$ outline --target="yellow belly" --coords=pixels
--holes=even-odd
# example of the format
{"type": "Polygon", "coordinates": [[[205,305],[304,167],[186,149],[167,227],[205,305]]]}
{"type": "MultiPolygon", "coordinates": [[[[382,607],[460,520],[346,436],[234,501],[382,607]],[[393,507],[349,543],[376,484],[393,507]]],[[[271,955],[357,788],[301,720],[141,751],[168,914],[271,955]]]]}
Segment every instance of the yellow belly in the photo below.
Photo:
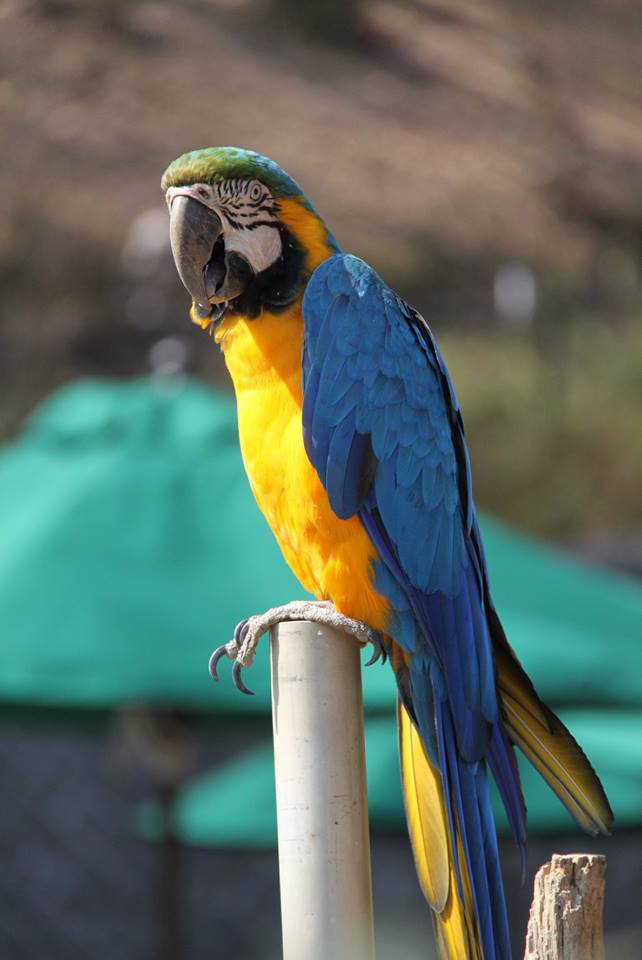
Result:
{"type": "Polygon", "coordinates": [[[241,453],[254,495],[278,542],[288,563],[304,587],[319,599],[329,599],[347,616],[365,621],[377,630],[386,630],[388,602],[374,590],[370,579],[371,565],[377,554],[358,518],[341,520],[332,512],[326,493],[309,461],[303,444],[302,423],[301,351],[303,326],[299,305],[277,316],[265,314],[255,320],[232,316],[225,318],[215,335],[223,350],[236,392],[241,453]]]}

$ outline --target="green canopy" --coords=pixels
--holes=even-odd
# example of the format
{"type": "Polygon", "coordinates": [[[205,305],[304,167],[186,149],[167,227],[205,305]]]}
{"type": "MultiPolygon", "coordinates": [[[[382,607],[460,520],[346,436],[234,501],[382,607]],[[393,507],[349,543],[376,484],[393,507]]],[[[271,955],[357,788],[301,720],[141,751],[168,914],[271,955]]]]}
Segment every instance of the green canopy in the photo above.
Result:
{"type": "MultiPolygon", "coordinates": [[[[239,696],[222,667],[223,682],[215,687],[205,669],[211,649],[228,638],[240,617],[302,595],[253,502],[238,451],[232,398],[189,379],[156,378],[122,383],[87,381],[63,388],[32,415],[19,439],[0,452],[0,509],[3,535],[0,544],[0,703],[102,710],[133,702],[222,714],[265,714],[270,710],[266,643],[262,645],[250,676],[255,698],[239,696]]],[[[640,816],[640,746],[642,739],[642,589],[633,581],[584,566],[484,518],[482,522],[495,598],[509,637],[544,698],[561,711],[599,768],[620,818],[640,816]]],[[[205,838],[203,823],[231,799],[246,806],[256,802],[258,834],[272,842],[274,821],[259,831],[259,796],[273,796],[270,752],[267,746],[187,789],[176,812],[186,839],[205,838]]],[[[393,719],[394,685],[388,669],[374,667],[365,671],[370,797],[374,823],[393,824],[401,820],[393,719]]],[[[532,825],[553,823],[555,816],[540,800],[540,788],[526,783],[532,825]]],[[[225,842],[210,824],[211,841],[225,842]]]]}
{"type": "Polygon", "coordinates": [[[20,439],[0,452],[0,605],[3,640],[0,644],[0,700],[31,705],[106,708],[133,701],[198,710],[266,710],[267,698],[240,698],[232,684],[213,685],[206,669],[212,648],[230,638],[235,625],[244,615],[302,595],[252,499],[239,456],[233,398],[192,381],[155,379],[118,383],[94,381],[76,383],[57,392],[32,415],[20,439]]]}
{"type": "MultiPolygon", "coordinates": [[[[172,829],[188,844],[249,849],[276,845],[276,818],[273,753],[271,740],[239,755],[224,766],[199,777],[183,789],[173,812],[172,829]],[[243,818],[220,816],[220,812],[242,809],[243,818]]],[[[642,795],[642,711],[572,709],[560,711],[561,717],[581,742],[600,774],[613,806],[618,828],[639,824],[642,818],[640,799],[642,795]]],[[[394,718],[367,716],[365,730],[370,823],[373,829],[391,830],[405,826],[396,745],[396,724],[394,718]]],[[[526,760],[519,753],[519,766],[528,809],[529,833],[577,830],[568,812],[526,760]]],[[[136,825],[141,833],[151,839],[160,839],[167,825],[157,804],[149,803],[140,805],[136,817],[136,825]]],[[[501,832],[509,832],[504,810],[495,791],[493,798],[496,818],[501,832]]]]}

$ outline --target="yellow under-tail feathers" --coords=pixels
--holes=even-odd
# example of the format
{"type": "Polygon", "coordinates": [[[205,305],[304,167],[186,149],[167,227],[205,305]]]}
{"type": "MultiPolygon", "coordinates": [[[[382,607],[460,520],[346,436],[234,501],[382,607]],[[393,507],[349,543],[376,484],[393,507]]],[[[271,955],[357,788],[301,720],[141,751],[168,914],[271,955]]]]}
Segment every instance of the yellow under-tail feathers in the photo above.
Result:
{"type": "Polygon", "coordinates": [[[412,842],[421,889],[432,908],[438,913],[442,912],[447,902],[449,891],[449,846],[445,820],[441,814],[442,792],[440,777],[426,758],[419,736],[405,709],[398,703],[398,726],[402,779],[407,821],[412,842]]]}
{"type": "Polygon", "coordinates": [[[399,701],[397,706],[400,758],[404,801],[409,833],[421,889],[432,909],[437,943],[443,960],[483,960],[479,939],[474,928],[474,912],[471,888],[466,870],[465,857],[458,837],[458,851],[465,905],[460,898],[457,886],[441,774],[428,758],[417,731],[403,706],[399,701]]]}
{"type": "Polygon", "coordinates": [[[511,740],[519,747],[583,829],[592,834],[608,833],[613,820],[613,815],[601,784],[588,759],[571,734],[553,712],[542,703],[504,637],[503,642],[495,643],[495,657],[499,698],[502,707],[506,729],[511,740]]]}

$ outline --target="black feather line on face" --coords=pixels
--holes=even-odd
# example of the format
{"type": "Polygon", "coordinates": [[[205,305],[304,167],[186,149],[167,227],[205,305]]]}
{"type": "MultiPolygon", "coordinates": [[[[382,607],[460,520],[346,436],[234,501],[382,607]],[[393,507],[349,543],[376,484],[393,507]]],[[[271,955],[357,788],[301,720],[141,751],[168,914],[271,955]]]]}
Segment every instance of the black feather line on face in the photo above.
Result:
{"type": "MultiPolygon", "coordinates": [[[[270,227],[274,229],[280,229],[280,226],[277,222],[273,221],[258,220],[251,223],[246,223],[240,222],[233,217],[229,215],[229,212],[225,211],[225,216],[230,226],[237,230],[253,230],[259,227],[264,226],[270,227]]],[[[243,213],[237,216],[244,216],[243,213]]]]}
{"type": "Polygon", "coordinates": [[[282,312],[291,305],[300,294],[309,278],[309,274],[305,267],[305,251],[288,230],[279,224],[271,224],[279,230],[281,237],[282,253],[272,265],[254,276],[251,282],[241,295],[228,303],[227,310],[232,313],[242,314],[252,319],[259,317],[264,308],[273,313],[282,312]]]}

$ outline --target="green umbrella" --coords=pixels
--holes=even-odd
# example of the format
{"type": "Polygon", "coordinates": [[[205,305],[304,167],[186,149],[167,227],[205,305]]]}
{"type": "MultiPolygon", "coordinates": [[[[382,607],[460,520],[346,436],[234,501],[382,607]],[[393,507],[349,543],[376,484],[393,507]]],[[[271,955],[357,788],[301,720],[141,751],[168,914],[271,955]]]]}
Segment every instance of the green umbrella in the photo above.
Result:
{"type": "MultiPolygon", "coordinates": [[[[133,703],[154,709],[127,713],[127,742],[137,746],[137,761],[151,773],[159,795],[159,815],[165,820],[186,770],[185,740],[188,730],[171,711],[265,709],[265,704],[241,703],[235,689],[225,683],[217,692],[206,671],[211,648],[231,636],[234,625],[248,610],[260,609],[301,594],[252,500],[240,463],[232,398],[188,380],[154,378],[126,383],[82,382],[59,390],[32,415],[19,439],[0,452],[0,624],[0,703],[3,715],[18,713],[20,720],[79,722],[85,729],[91,717],[100,731],[113,710],[133,703]]],[[[178,880],[180,847],[167,823],[157,877],[159,914],[162,918],[158,955],[179,957],[181,948],[178,880]]]]}
{"type": "MultiPolygon", "coordinates": [[[[217,769],[196,778],[182,790],[172,812],[172,827],[184,842],[195,845],[247,849],[271,847],[276,844],[276,811],[272,743],[267,740],[217,769]],[[243,817],[227,817],[226,811],[243,809],[243,817]]],[[[641,819],[640,798],[642,794],[642,709],[635,711],[578,708],[560,711],[561,718],[572,729],[598,769],[613,806],[618,828],[639,824],[641,819]]],[[[393,717],[366,717],[365,731],[370,823],[372,828],[385,830],[405,828],[396,746],[396,723],[393,717]]],[[[528,810],[529,833],[567,832],[576,828],[568,812],[520,753],[519,764],[528,810]]],[[[136,813],[136,825],[141,834],[150,839],[160,839],[164,834],[163,818],[157,804],[141,804],[136,813]]],[[[509,834],[507,820],[496,793],[494,799],[495,815],[502,833],[509,834]]]]}
{"type": "MultiPolygon", "coordinates": [[[[222,667],[223,682],[215,687],[205,669],[211,649],[228,638],[240,618],[304,594],[287,568],[250,494],[238,450],[232,398],[189,379],[154,378],[123,383],[88,381],[62,388],[33,414],[20,438],[0,454],[0,505],[3,535],[0,545],[0,605],[3,641],[0,645],[0,703],[104,710],[133,702],[207,713],[266,714],[270,709],[266,642],[262,645],[251,673],[255,698],[239,696],[222,667]]],[[[642,588],[632,581],[584,566],[485,517],[482,523],[495,598],[508,634],[543,697],[560,709],[602,773],[616,810],[629,810],[631,793],[640,763],[634,747],[642,741],[640,718],[642,703],[642,588]]],[[[389,670],[373,667],[364,672],[366,711],[382,716],[368,731],[369,743],[378,736],[376,751],[369,747],[370,795],[374,822],[400,823],[393,716],[394,686],[389,670]]],[[[180,800],[177,815],[186,838],[196,835],[185,811],[195,809],[192,797],[201,795],[211,817],[222,803],[219,790],[236,791],[236,803],[249,803],[243,772],[272,797],[269,750],[212,774],[210,794],[198,783],[180,800]]],[[[527,788],[532,825],[554,822],[554,813],[539,815],[539,792],[527,788]]]]}
{"type": "MultiPolygon", "coordinates": [[[[269,710],[268,668],[264,645],[251,675],[256,698],[239,697],[229,682],[213,687],[205,668],[211,649],[229,638],[239,618],[304,594],[286,566],[248,488],[239,454],[232,398],[195,381],[154,378],[120,383],[87,380],[61,389],[31,416],[21,437],[0,454],[0,508],[3,534],[0,544],[0,604],[5,642],[0,645],[0,699],[8,702],[106,708],[132,700],[206,711],[263,712],[269,710]]],[[[577,563],[484,517],[482,523],[494,593],[507,633],[544,697],[554,703],[642,704],[642,589],[634,582],[577,563]]],[[[365,672],[366,707],[389,709],[395,695],[388,671],[373,669],[365,672]]]]}
{"type": "Polygon", "coordinates": [[[212,648],[231,637],[234,626],[245,614],[303,595],[253,502],[239,457],[233,399],[191,380],[148,379],[123,383],[93,381],[76,383],[57,392],[33,414],[20,438],[0,452],[0,604],[4,642],[0,643],[0,700],[6,703],[106,709],[132,701],[196,710],[265,711],[268,697],[241,698],[230,684],[213,685],[206,669],[212,648]]]}

